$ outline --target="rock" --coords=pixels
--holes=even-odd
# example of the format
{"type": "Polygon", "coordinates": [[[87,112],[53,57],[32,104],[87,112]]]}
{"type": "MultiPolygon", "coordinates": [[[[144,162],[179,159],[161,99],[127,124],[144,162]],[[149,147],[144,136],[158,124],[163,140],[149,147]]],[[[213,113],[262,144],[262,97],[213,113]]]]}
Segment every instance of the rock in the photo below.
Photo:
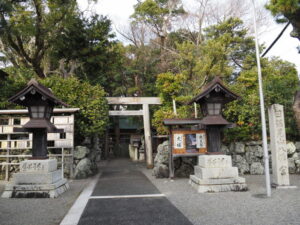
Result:
{"type": "Polygon", "coordinates": [[[263,148],[259,145],[248,145],[250,146],[246,146],[245,151],[246,149],[246,159],[248,163],[257,162],[261,161],[261,159],[263,156],[263,148]]]}
{"type": "Polygon", "coordinates": [[[262,141],[248,141],[250,142],[246,142],[245,145],[247,146],[251,146],[260,145],[261,146],[262,145],[262,141]]]}
{"type": "Polygon", "coordinates": [[[162,144],[158,145],[157,152],[157,153],[154,160],[154,166],[152,174],[157,178],[162,178],[169,177],[169,167],[168,169],[169,161],[169,150],[168,152],[169,145],[169,141],[164,141],[162,144]]]}
{"type": "Polygon", "coordinates": [[[245,158],[240,155],[237,155],[233,157],[233,166],[234,166],[238,167],[239,171],[240,174],[243,175],[250,172],[249,164],[247,162],[245,158]]]}
{"type": "Polygon", "coordinates": [[[182,163],[180,167],[178,168],[180,169],[175,170],[175,176],[178,177],[188,177],[192,174],[194,173],[194,166],[189,164],[183,163],[182,163]]]}
{"type": "Polygon", "coordinates": [[[294,162],[297,168],[300,168],[300,160],[298,159],[299,160],[295,160],[294,162]]]}
{"type": "Polygon", "coordinates": [[[264,174],[264,168],[261,163],[257,162],[253,162],[250,167],[250,174],[253,175],[260,175],[264,174]]]}
{"type": "Polygon", "coordinates": [[[89,155],[90,150],[87,147],[83,146],[76,146],[74,150],[74,159],[83,159],[88,153],[89,155]]]}
{"type": "Polygon", "coordinates": [[[235,148],[234,148],[236,153],[244,153],[245,151],[245,144],[244,144],[241,142],[236,142],[235,144],[235,148]]]}
{"type": "Polygon", "coordinates": [[[292,156],[291,158],[295,159],[293,160],[295,161],[299,159],[299,155],[296,151],[292,156]]]}
{"type": "Polygon", "coordinates": [[[186,157],[182,158],[179,158],[175,160],[174,159],[174,164],[175,172],[174,172],[176,177],[188,177],[192,174],[194,173],[194,166],[195,166],[197,162],[197,158],[195,157],[186,157]]]}
{"type": "Polygon", "coordinates": [[[156,177],[157,178],[168,178],[169,176],[169,169],[167,165],[161,164],[153,168],[152,175],[156,177]]]}
{"type": "Polygon", "coordinates": [[[288,155],[291,155],[296,152],[296,147],[294,143],[292,142],[290,142],[286,144],[287,151],[288,155]]]}
{"type": "Polygon", "coordinates": [[[289,172],[290,174],[294,174],[296,171],[296,167],[295,160],[292,158],[288,158],[288,162],[289,172]]]}
{"type": "Polygon", "coordinates": [[[163,164],[168,165],[169,163],[169,152],[168,150],[169,146],[169,142],[167,141],[163,142],[162,144],[158,145],[157,152],[157,153],[154,160],[154,165],[159,164],[163,164]]]}
{"type": "Polygon", "coordinates": [[[300,142],[295,142],[296,151],[299,152],[300,152],[300,142]]]}
{"type": "Polygon", "coordinates": [[[235,143],[230,143],[229,147],[229,151],[230,153],[234,153],[235,147],[235,143]]]}
{"type": "Polygon", "coordinates": [[[77,179],[81,179],[86,178],[91,175],[93,174],[93,166],[91,160],[87,158],[83,158],[85,159],[80,160],[75,169],[74,177],[77,179]]]}
{"type": "Polygon", "coordinates": [[[222,144],[221,147],[221,152],[225,154],[225,155],[229,155],[230,153],[230,152],[229,148],[225,145],[222,144]]]}

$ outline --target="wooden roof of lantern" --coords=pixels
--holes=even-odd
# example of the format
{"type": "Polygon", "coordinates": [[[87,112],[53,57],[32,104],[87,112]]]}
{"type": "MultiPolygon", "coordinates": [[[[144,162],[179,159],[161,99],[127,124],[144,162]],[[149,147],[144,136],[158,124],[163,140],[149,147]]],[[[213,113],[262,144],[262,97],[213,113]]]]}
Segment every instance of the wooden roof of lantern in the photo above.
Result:
{"type": "Polygon", "coordinates": [[[53,95],[52,91],[46,87],[39,83],[34,79],[31,79],[28,83],[26,87],[13,96],[8,99],[8,101],[14,103],[27,107],[31,105],[36,105],[40,104],[45,105],[43,104],[56,105],[62,105],[67,107],[68,105],[53,95]],[[34,96],[36,97],[33,97],[27,98],[28,95],[34,96]],[[38,95],[35,94],[37,93],[38,95]]]}
{"type": "Polygon", "coordinates": [[[213,95],[219,99],[217,100],[220,100],[225,104],[234,100],[239,99],[241,97],[230,90],[225,86],[220,78],[221,77],[216,76],[212,81],[202,88],[202,92],[191,100],[189,103],[190,104],[195,103],[193,102],[199,103],[207,101],[209,101],[213,95]]]}

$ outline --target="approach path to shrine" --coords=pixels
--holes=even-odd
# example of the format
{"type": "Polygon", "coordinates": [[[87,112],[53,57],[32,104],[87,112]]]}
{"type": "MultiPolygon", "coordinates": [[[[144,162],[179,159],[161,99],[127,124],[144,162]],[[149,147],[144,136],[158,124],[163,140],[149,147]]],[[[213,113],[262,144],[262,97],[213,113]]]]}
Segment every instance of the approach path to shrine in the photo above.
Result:
{"type": "Polygon", "coordinates": [[[141,171],[137,168],[135,164],[126,159],[116,159],[108,162],[97,183],[92,194],[89,198],[88,202],[82,214],[78,224],[83,225],[133,225],[131,224],[140,225],[192,225],[192,223],[157,189],[141,171]]]}

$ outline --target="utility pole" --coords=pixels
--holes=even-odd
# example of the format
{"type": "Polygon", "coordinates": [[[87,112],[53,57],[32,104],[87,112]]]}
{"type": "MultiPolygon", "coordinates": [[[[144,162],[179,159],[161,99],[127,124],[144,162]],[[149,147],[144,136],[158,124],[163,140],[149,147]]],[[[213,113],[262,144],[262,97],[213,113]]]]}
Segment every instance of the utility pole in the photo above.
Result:
{"type": "Polygon", "coordinates": [[[269,158],[267,144],[267,140],[266,123],[265,116],[264,97],[263,92],[262,77],[261,70],[260,57],[258,41],[257,29],[256,20],[256,13],[255,0],[252,0],[253,8],[253,14],[254,14],[253,18],[254,22],[255,40],[256,55],[257,63],[258,77],[259,87],[260,107],[261,114],[262,132],[263,143],[264,159],[265,175],[266,185],[267,197],[271,197],[271,186],[270,181],[269,162],[269,158]]]}

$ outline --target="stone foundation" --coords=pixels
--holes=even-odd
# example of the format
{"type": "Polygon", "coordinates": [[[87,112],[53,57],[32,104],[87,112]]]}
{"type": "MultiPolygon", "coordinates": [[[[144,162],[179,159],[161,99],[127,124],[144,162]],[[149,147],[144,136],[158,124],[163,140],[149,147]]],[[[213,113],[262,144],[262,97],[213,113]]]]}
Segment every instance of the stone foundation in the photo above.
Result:
{"type": "Polygon", "coordinates": [[[194,167],[195,175],[190,175],[189,183],[200,193],[213,192],[239,191],[247,191],[247,186],[244,178],[238,176],[238,171],[237,167],[232,167],[231,156],[223,155],[202,155],[198,157],[198,165],[194,167]]]}
{"type": "Polygon", "coordinates": [[[69,187],[67,180],[62,177],[62,171],[57,169],[57,159],[49,159],[47,160],[26,160],[21,162],[20,167],[20,172],[13,175],[11,182],[5,186],[5,190],[2,195],[3,198],[55,198],[70,188],[69,187]]]}

